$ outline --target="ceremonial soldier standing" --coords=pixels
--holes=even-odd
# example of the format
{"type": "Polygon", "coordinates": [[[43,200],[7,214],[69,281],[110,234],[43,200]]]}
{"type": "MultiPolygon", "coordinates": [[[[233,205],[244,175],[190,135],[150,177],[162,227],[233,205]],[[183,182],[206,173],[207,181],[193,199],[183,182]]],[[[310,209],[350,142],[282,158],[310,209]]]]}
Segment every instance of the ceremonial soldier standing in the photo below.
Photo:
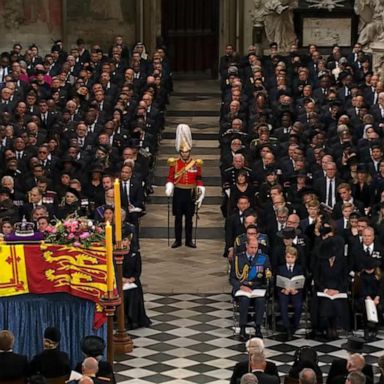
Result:
{"type": "Polygon", "coordinates": [[[191,133],[188,125],[184,124],[179,124],[176,133],[176,149],[180,155],[180,159],[172,158],[168,158],[169,172],[167,180],[165,193],[169,198],[173,193],[172,207],[172,211],[175,218],[175,240],[171,247],[176,248],[182,245],[182,217],[185,216],[185,245],[192,248],[196,248],[196,244],[193,241],[192,236],[193,226],[192,222],[196,208],[200,208],[205,195],[205,188],[202,181],[202,160],[198,159],[194,160],[190,156],[192,145],[191,133]]]}

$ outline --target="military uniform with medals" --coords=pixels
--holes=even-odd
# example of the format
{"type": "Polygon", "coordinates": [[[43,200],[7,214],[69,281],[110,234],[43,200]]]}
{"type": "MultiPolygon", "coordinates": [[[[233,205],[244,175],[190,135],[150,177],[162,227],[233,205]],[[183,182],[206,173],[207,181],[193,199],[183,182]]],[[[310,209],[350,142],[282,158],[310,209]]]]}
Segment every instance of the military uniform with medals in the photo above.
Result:
{"type": "MultiPolygon", "coordinates": [[[[268,284],[268,280],[270,277],[270,263],[268,255],[265,254],[259,249],[255,256],[251,256],[244,252],[237,254],[233,261],[231,269],[230,280],[233,290],[232,292],[234,297],[238,290],[243,286],[253,289],[266,289],[268,284]]],[[[256,328],[256,332],[260,332],[260,329],[264,314],[266,297],[259,297],[252,299],[245,296],[236,297],[239,303],[239,307],[240,317],[239,322],[240,328],[245,327],[247,323],[249,306],[253,303],[255,311],[255,315],[254,319],[256,328]]]]}

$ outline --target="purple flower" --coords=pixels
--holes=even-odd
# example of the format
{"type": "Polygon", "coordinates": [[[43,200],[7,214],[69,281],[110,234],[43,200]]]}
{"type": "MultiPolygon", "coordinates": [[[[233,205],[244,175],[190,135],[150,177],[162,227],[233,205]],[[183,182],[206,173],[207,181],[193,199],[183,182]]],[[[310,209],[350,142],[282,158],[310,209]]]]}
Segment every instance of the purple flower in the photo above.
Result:
{"type": "Polygon", "coordinates": [[[88,232],[85,232],[81,233],[79,237],[83,240],[88,238],[90,235],[90,233],[88,232]]]}

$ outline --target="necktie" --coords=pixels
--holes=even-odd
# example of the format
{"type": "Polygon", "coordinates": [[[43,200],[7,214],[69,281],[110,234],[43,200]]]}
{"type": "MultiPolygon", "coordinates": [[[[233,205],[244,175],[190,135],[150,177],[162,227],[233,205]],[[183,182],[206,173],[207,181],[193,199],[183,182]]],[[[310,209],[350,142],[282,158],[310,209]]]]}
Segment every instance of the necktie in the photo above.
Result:
{"type": "Polygon", "coordinates": [[[366,247],[365,252],[367,257],[371,257],[371,255],[369,247],[366,247]]]}
{"type": "Polygon", "coordinates": [[[124,183],[123,181],[123,191],[125,199],[126,199],[127,205],[129,205],[129,199],[128,188],[126,180],[124,183]]]}
{"type": "Polygon", "coordinates": [[[329,180],[328,195],[327,205],[331,207],[333,207],[333,180],[329,180]]]}
{"type": "Polygon", "coordinates": [[[289,266],[289,272],[292,273],[293,271],[293,270],[292,266],[289,266]]]}
{"type": "Polygon", "coordinates": [[[250,256],[248,257],[249,263],[250,264],[252,264],[253,258],[254,257],[250,256]]]}

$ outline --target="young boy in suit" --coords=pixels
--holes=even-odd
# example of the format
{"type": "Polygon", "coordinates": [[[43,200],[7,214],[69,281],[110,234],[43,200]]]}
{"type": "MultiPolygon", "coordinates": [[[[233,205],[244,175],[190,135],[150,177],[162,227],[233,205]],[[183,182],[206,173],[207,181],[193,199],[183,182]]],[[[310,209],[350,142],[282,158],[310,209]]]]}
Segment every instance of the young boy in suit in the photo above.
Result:
{"type": "MultiPolygon", "coordinates": [[[[277,288],[281,314],[283,325],[286,330],[288,340],[292,340],[292,335],[296,330],[298,328],[302,311],[302,304],[303,300],[302,295],[302,289],[299,290],[295,289],[287,289],[277,288]],[[293,329],[290,324],[288,314],[288,307],[291,302],[294,309],[293,329]]],[[[285,250],[285,264],[279,266],[276,274],[290,279],[303,274],[301,266],[296,263],[298,253],[296,248],[292,246],[287,246],[285,250]]]]}

